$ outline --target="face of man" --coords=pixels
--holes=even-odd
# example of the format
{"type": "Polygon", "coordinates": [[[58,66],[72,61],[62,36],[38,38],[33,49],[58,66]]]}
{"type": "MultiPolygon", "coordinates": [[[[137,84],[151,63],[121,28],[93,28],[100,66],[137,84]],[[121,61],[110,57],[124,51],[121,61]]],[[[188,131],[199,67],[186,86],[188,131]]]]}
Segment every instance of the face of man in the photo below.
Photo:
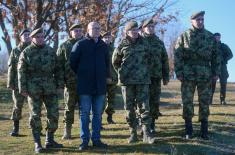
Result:
{"type": "Polygon", "coordinates": [[[21,42],[26,43],[27,43],[31,42],[30,33],[31,32],[26,32],[24,33],[20,36],[20,38],[21,42]]]}
{"type": "Polygon", "coordinates": [[[217,35],[216,37],[215,35],[215,40],[218,42],[222,41],[221,40],[221,36],[217,35]]]}
{"type": "Polygon", "coordinates": [[[83,34],[82,32],[82,28],[75,28],[71,30],[70,33],[72,38],[77,39],[81,38],[83,34]]]}
{"type": "Polygon", "coordinates": [[[148,24],[147,26],[143,28],[143,29],[145,33],[150,35],[155,34],[155,25],[153,24],[148,24]]]}
{"type": "Polygon", "coordinates": [[[132,28],[132,29],[127,31],[127,36],[128,36],[133,39],[137,39],[138,37],[138,31],[139,31],[137,27],[136,28],[132,28]]]}
{"type": "Polygon", "coordinates": [[[88,24],[88,26],[87,31],[90,37],[96,39],[100,36],[100,30],[101,32],[100,25],[96,22],[92,22],[88,24]]]}
{"type": "Polygon", "coordinates": [[[33,42],[37,45],[41,46],[45,44],[44,37],[44,33],[37,33],[39,34],[34,35],[32,39],[33,42]]]}
{"type": "Polygon", "coordinates": [[[202,15],[200,16],[199,16],[196,18],[191,20],[192,24],[192,26],[198,29],[203,29],[204,27],[204,16],[202,15]]]}
{"type": "Polygon", "coordinates": [[[102,38],[102,39],[106,44],[110,44],[112,40],[112,36],[111,35],[107,35],[102,38]]]}

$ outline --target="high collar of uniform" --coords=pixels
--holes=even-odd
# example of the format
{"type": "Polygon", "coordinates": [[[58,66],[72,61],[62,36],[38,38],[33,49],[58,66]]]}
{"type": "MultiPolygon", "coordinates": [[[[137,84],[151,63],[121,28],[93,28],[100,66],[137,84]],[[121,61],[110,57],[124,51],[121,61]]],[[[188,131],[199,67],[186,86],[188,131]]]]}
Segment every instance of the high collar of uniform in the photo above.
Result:
{"type": "Polygon", "coordinates": [[[191,29],[195,32],[199,32],[199,33],[204,31],[205,30],[204,27],[200,29],[199,29],[195,27],[193,25],[191,29]]]}

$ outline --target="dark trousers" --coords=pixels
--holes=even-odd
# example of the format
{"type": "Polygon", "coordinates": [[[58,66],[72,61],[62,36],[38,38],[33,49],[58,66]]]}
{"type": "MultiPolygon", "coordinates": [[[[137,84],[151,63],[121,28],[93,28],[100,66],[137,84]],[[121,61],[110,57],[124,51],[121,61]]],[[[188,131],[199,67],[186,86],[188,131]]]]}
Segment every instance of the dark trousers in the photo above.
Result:
{"type": "MultiPolygon", "coordinates": [[[[221,75],[220,80],[220,100],[223,101],[225,100],[226,96],[226,92],[227,78],[226,77],[222,77],[221,75]]],[[[211,98],[211,102],[209,103],[212,103],[213,99],[213,95],[215,91],[216,85],[216,80],[212,80],[212,86],[211,87],[212,91],[211,98]]]]}

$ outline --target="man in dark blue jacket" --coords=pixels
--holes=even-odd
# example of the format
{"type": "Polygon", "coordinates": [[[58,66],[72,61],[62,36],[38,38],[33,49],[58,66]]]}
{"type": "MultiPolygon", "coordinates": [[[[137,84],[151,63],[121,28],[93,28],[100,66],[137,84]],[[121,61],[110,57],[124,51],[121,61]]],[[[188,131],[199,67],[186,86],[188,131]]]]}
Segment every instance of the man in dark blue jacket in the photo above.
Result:
{"type": "Polygon", "coordinates": [[[88,24],[87,31],[87,37],[80,41],[75,44],[72,50],[70,58],[70,64],[72,69],[77,75],[77,90],[80,100],[80,124],[81,128],[80,132],[80,136],[82,140],[82,144],[80,145],[79,150],[83,150],[87,149],[90,138],[89,123],[89,118],[91,108],[92,110],[92,131],[91,138],[94,147],[107,147],[107,144],[104,144],[100,139],[101,117],[103,108],[106,91],[107,80],[110,80],[109,76],[110,68],[108,48],[106,44],[100,39],[100,25],[96,22],[92,22],[88,24]]]}

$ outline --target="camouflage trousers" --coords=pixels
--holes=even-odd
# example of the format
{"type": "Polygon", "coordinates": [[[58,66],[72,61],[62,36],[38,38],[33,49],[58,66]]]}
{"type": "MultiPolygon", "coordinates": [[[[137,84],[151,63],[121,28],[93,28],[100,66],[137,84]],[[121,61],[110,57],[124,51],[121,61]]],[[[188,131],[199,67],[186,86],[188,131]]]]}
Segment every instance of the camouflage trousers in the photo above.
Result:
{"type": "Polygon", "coordinates": [[[160,111],[159,110],[160,99],[161,89],[161,79],[157,78],[151,78],[150,91],[150,96],[149,100],[150,112],[151,117],[155,119],[158,119],[160,111]]]}
{"type": "Polygon", "coordinates": [[[150,113],[149,100],[149,85],[138,84],[135,84],[131,85],[121,86],[123,99],[124,101],[124,107],[127,113],[126,118],[128,124],[132,131],[137,129],[137,121],[136,108],[139,107],[139,110],[142,124],[145,125],[149,126],[149,125],[151,121],[150,113]]]}
{"type": "Polygon", "coordinates": [[[211,85],[211,89],[212,93],[211,91],[211,97],[210,104],[212,104],[213,100],[213,96],[215,91],[216,85],[217,80],[212,80],[211,85]]]}
{"type": "Polygon", "coordinates": [[[204,82],[188,81],[183,81],[181,85],[181,89],[183,106],[183,117],[185,120],[188,119],[192,119],[192,118],[194,115],[194,107],[193,100],[196,87],[198,92],[199,110],[199,121],[204,120],[206,119],[207,121],[210,112],[209,111],[209,105],[211,94],[211,81],[204,82]]]}
{"type": "Polygon", "coordinates": [[[227,81],[227,77],[223,76],[221,76],[219,77],[220,81],[220,100],[223,101],[225,100],[226,96],[226,91],[227,81]]]}
{"type": "Polygon", "coordinates": [[[26,98],[27,97],[22,96],[24,95],[19,94],[18,90],[13,90],[12,93],[12,98],[14,103],[11,117],[12,120],[17,121],[21,119],[22,117],[22,110],[24,103],[24,102],[26,98]]]}
{"type": "Polygon", "coordinates": [[[76,88],[76,84],[72,84],[65,87],[64,92],[64,100],[65,104],[64,117],[63,122],[69,125],[72,125],[74,122],[74,114],[76,105],[79,101],[79,98],[77,94],[76,88]]]}
{"type": "Polygon", "coordinates": [[[28,101],[30,109],[30,114],[29,123],[33,133],[40,133],[42,129],[41,117],[42,105],[44,104],[45,107],[47,112],[46,117],[47,115],[47,121],[46,130],[50,132],[54,132],[56,131],[58,127],[59,113],[58,102],[57,95],[53,94],[49,94],[51,95],[37,95],[28,97],[28,101]]]}
{"type": "Polygon", "coordinates": [[[117,88],[116,84],[108,84],[107,87],[106,102],[106,104],[104,106],[104,111],[107,113],[105,114],[111,115],[115,113],[114,106],[115,97],[116,89],[117,88]]]}

